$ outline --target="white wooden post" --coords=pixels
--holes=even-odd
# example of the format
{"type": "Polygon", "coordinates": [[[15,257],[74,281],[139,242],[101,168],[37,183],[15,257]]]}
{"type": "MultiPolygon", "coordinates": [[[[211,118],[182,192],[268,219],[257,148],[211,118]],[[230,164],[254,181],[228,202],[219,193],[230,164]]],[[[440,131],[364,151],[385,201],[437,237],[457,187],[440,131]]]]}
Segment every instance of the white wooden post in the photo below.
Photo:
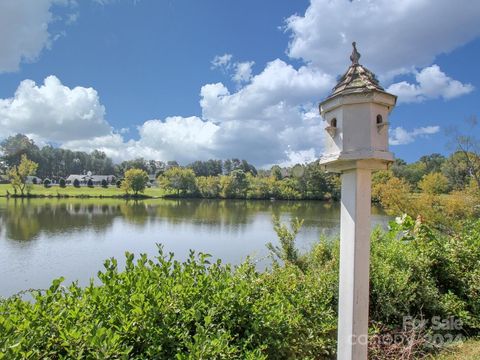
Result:
{"type": "Polygon", "coordinates": [[[369,291],[369,264],[370,242],[371,184],[371,169],[355,168],[344,171],[341,176],[342,183],[341,194],[340,273],[339,304],[338,339],[337,347],[338,359],[345,360],[362,360],[367,359],[369,291]]]}
{"type": "Polygon", "coordinates": [[[360,55],[353,42],[353,51],[350,57],[352,63],[328,97],[320,105],[320,112],[326,124],[325,152],[320,159],[320,164],[324,165],[326,170],[341,173],[342,186],[341,191],[340,267],[339,284],[338,333],[337,357],[340,360],[366,360],[368,344],[369,276],[370,250],[371,172],[375,169],[386,169],[389,163],[393,162],[393,154],[388,151],[388,116],[396,104],[396,96],[385,92],[372,72],[359,64],[360,55]]]}

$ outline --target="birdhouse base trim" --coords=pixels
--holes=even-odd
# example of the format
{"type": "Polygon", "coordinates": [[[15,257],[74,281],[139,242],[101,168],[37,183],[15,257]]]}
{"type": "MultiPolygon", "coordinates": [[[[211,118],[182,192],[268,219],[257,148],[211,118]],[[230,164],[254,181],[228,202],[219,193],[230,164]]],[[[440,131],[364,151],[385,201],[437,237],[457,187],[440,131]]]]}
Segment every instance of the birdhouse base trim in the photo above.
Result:
{"type": "Polygon", "coordinates": [[[374,170],[383,170],[387,169],[389,164],[393,162],[394,158],[393,154],[387,151],[369,150],[362,150],[364,151],[346,152],[323,157],[319,159],[319,164],[324,166],[327,171],[340,173],[351,169],[360,168],[374,170]]]}

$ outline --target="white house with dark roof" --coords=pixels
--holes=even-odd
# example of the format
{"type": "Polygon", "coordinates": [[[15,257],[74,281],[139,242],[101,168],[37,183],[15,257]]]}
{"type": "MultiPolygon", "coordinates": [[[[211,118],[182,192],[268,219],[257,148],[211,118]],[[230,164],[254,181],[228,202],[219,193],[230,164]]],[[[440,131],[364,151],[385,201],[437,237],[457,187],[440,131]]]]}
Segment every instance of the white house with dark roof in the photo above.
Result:
{"type": "Polygon", "coordinates": [[[88,175],[69,175],[66,180],[66,184],[73,184],[76,179],[78,180],[81,185],[87,185],[90,179],[91,181],[92,179],[93,185],[102,185],[102,181],[104,180],[109,184],[110,184],[115,180],[115,176],[113,175],[90,175],[86,174],[88,175]]]}

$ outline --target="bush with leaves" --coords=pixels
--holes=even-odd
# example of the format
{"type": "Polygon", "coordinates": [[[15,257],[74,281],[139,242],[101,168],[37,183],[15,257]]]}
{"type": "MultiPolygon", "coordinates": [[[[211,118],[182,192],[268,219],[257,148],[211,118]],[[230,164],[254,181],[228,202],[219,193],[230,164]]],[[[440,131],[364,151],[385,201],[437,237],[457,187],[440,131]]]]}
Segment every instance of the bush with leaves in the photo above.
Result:
{"type": "Polygon", "coordinates": [[[102,187],[104,188],[108,188],[108,183],[106,179],[102,179],[101,184],[102,187]]]}
{"type": "Polygon", "coordinates": [[[101,286],[92,284],[84,289],[74,283],[66,288],[61,286],[62,279],[57,279],[46,292],[33,292],[34,302],[28,302],[15,297],[0,302],[1,324],[0,350],[8,359],[27,358],[118,358],[141,359],[149,358],[168,359],[305,359],[331,355],[334,351],[334,338],[335,316],[328,303],[331,296],[317,279],[307,278],[294,267],[283,268],[273,273],[258,273],[253,264],[247,262],[235,268],[216,262],[211,265],[207,255],[190,256],[184,264],[173,260],[171,255],[166,255],[160,250],[156,259],[149,259],[143,254],[135,263],[133,254],[127,254],[125,270],[120,272],[114,259],[105,261],[105,270],[98,274],[101,286]]]}
{"type": "Polygon", "coordinates": [[[51,180],[49,179],[45,179],[43,182],[43,184],[45,188],[49,188],[51,185],[51,180]]]}
{"type": "Polygon", "coordinates": [[[80,187],[80,181],[78,179],[74,179],[73,184],[73,186],[77,188],[80,187]]]}
{"type": "Polygon", "coordinates": [[[60,178],[59,182],[59,186],[62,188],[65,188],[66,186],[66,182],[64,178],[60,178]]]}

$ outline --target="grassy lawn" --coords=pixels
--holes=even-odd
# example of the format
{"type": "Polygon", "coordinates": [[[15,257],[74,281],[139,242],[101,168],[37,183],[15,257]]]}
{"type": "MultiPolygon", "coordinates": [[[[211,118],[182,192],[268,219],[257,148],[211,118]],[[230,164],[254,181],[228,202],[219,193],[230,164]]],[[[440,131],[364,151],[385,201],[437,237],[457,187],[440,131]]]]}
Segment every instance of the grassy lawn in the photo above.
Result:
{"type": "MultiPolygon", "coordinates": [[[[107,197],[120,196],[124,194],[123,191],[115,186],[109,186],[108,188],[96,187],[91,188],[84,186],[77,188],[68,185],[65,189],[58,186],[53,186],[49,188],[46,188],[42,185],[33,185],[31,193],[32,195],[53,196],[61,195],[60,196],[66,195],[72,197],[88,196],[91,197],[107,197]]],[[[166,194],[165,190],[155,187],[145,189],[144,195],[155,197],[161,197],[166,194]]],[[[11,185],[7,184],[0,184],[0,196],[5,196],[8,192],[13,195],[13,189],[11,185]]]]}
{"type": "Polygon", "coordinates": [[[470,340],[461,344],[450,347],[445,350],[439,355],[434,360],[476,360],[480,359],[480,340],[470,340]]]}

